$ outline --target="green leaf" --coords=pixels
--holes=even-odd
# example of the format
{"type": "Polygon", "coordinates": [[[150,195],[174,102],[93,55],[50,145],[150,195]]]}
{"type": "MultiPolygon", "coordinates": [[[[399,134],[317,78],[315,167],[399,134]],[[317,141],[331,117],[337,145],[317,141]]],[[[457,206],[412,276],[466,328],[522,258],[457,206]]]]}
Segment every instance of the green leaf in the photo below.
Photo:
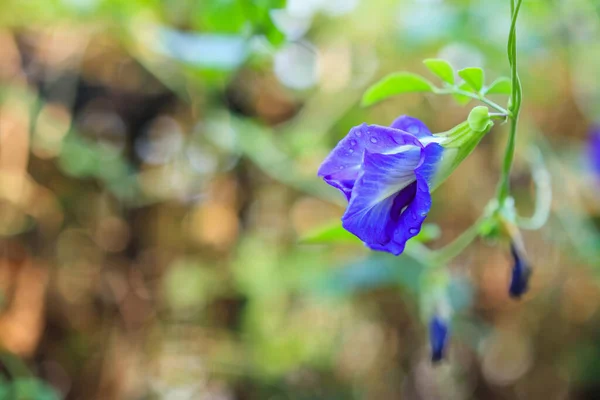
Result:
{"type": "Polygon", "coordinates": [[[480,68],[474,67],[470,67],[458,71],[458,75],[473,89],[477,92],[480,92],[483,87],[484,79],[484,71],[480,68]]]}
{"type": "Polygon", "coordinates": [[[483,132],[488,130],[493,124],[489,115],[489,109],[484,106],[479,106],[472,109],[467,119],[469,126],[473,131],[478,132],[483,132]]]}
{"type": "MultiPolygon", "coordinates": [[[[473,98],[459,94],[453,94],[453,96],[455,100],[458,104],[463,106],[469,103],[472,99],[473,98]]],[[[458,88],[461,90],[470,92],[474,93],[474,92],[470,85],[465,82],[463,82],[458,88]]]]}
{"type": "Polygon", "coordinates": [[[339,221],[334,221],[336,222],[314,229],[299,239],[301,243],[314,244],[338,243],[351,244],[361,244],[360,239],[344,229],[339,221]]]}
{"type": "Polygon", "coordinates": [[[427,59],[423,61],[423,62],[430,71],[444,81],[451,85],[454,85],[454,70],[449,62],[445,60],[441,59],[427,59]]]}
{"type": "Polygon", "coordinates": [[[392,96],[404,93],[425,92],[430,92],[434,91],[434,87],[432,83],[420,76],[415,74],[404,72],[400,72],[391,74],[383,78],[378,82],[373,85],[367,90],[362,99],[362,106],[369,106],[392,96]]]}
{"type": "MultiPolygon", "coordinates": [[[[313,230],[300,238],[300,243],[313,244],[359,244],[362,242],[357,237],[344,229],[338,220],[333,222],[334,223],[319,227],[313,230]]],[[[437,225],[427,223],[422,226],[420,233],[411,239],[411,241],[423,243],[438,239],[441,233],[440,229],[437,225]]]]}
{"type": "Polygon", "coordinates": [[[512,88],[511,80],[506,77],[501,77],[497,79],[484,90],[484,94],[511,94],[512,88]]]}

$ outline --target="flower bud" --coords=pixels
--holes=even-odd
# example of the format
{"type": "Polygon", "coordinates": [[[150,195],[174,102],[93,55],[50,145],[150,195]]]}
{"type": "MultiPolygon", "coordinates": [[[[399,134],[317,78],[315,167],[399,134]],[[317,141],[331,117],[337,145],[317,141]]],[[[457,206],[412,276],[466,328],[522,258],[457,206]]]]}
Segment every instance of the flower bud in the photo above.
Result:
{"type": "Polygon", "coordinates": [[[509,289],[509,295],[513,298],[519,298],[528,291],[529,281],[532,271],[524,256],[520,250],[516,247],[514,243],[511,243],[511,251],[514,261],[509,289]]]}
{"type": "Polygon", "coordinates": [[[447,321],[443,319],[437,315],[434,315],[430,321],[429,328],[429,335],[431,350],[431,356],[432,362],[437,362],[441,361],[444,357],[445,349],[447,344],[449,331],[447,321]]]}
{"type": "Polygon", "coordinates": [[[490,117],[488,108],[484,106],[474,107],[467,120],[448,131],[434,135],[444,149],[443,156],[437,169],[433,182],[433,188],[437,188],[460,164],[475,148],[480,141],[493,126],[493,122],[490,117]]]}

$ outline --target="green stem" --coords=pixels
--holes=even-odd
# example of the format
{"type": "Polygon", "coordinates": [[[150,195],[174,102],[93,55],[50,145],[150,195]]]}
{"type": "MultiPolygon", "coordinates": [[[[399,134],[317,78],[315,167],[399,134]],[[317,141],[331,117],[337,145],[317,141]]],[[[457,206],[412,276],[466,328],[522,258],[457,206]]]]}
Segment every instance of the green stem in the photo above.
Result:
{"type": "Polygon", "coordinates": [[[510,171],[514,157],[514,153],[516,138],[516,132],[518,119],[514,117],[511,120],[509,136],[507,146],[505,152],[500,180],[498,188],[497,196],[499,204],[502,205],[508,196],[510,189],[510,171]]]}
{"type": "Polygon", "coordinates": [[[466,91],[456,88],[451,88],[449,89],[440,89],[435,91],[435,93],[440,94],[456,94],[464,96],[480,101],[485,104],[499,112],[505,115],[510,116],[511,112],[494,102],[476,93],[466,91]]]}
{"type": "Polygon", "coordinates": [[[510,29],[507,49],[511,72],[512,89],[509,108],[511,122],[509,136],[505,152],[500,181],[497,192],[497,198],[501,208],[510,191],[510,172],[514,156],[517,128],[522,98],[522,88],[517,69],[516,32],[516,23],[522,0],[511,0],[511,25],[510,29]]]}
{"type": "Polygon", "coordinates": [[[482,217],[477,220],[477,221],[458,236],[458,237],[448,244],[440,249],[431,252],[430,257],[430,264],[432,267],[443,266],[453,259],[469,246],[474,239],[479,235],[481,225],[486,219],[482,217]]]}

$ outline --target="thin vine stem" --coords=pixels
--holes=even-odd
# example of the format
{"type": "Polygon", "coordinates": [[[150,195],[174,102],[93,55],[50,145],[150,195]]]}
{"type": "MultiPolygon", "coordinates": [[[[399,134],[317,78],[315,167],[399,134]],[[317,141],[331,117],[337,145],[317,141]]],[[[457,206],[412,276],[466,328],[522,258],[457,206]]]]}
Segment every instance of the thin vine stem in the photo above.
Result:
{"type": "Polygon", "coordinates": [[[480,228],[486,217],[480,217],[480,218],[451,242],[445,246],[437,250],[431,252],[429,256],[430,265],[434,266],[443,266],[459,255],[464,250],[470,245],[472,241],[476,239],[480,232],[480,228]]]}
{"type": "Polygon", "coordinates": [[[500,180],[497,193],[498,202],[501,208],[510,191],[510,172],[514,157],[518,120],[522,99],[522,88],[517,69],[516,32],[516,24],[522,0],[511,0],[511,25],[510,29],[507,49],[509,61],[511,69],[511,78],[512,88],[509,107],[511,120],[510,127],[509,136],[505,152],[500,180]]]}
{"type": "Polygon", "coordinates": [[[457,88],[453,88],[448,90],[444,90],[444,89],[436,91],[437,94],[456,94],[464,96],[480,101],[485,104],[499,112],[505,115],[511,116],[511,112],[498,104],[478,94],[466,91],[457,88]]]}

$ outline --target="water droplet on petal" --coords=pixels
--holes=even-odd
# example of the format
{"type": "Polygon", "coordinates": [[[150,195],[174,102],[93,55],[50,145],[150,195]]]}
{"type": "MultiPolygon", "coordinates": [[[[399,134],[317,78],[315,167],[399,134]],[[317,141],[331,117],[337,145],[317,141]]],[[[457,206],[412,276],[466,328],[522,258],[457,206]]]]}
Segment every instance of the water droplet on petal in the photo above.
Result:
{"type": "Polygon", "coordinates": [[[409,231],[410,234],[412,235],[416,235],[418,233],[418,229],[414,228],[410,228],[409,231]]]}
{"type": "Polygon", "coordinates": [[[371,143],[375,144],[376,143],[378,142],[378,139],[374,137],[371,137],[370,139],[371,143]]]}
{"type": "Polygon", "coordinates": [[[348,152],[350,154],[351,154],[355,151],[353,149],[349,149],[348,152]]]}
{"type": "Polygon", "coordinates": [[[339,167],[340,170],[343,170],[344,168],[343,164],[342,166],[341,164],[339,167]]]}
{"type": "Polygon", "coordinates": [[[357,137],[361,137],[362,136],[362,132],[359,130],[357,130],[356,129],[355,134],[357,137]]]}
{"type": "Polygon", "coordinates": [[[357,142],[356,140],[351,140],[350,144],[352,145],[350,146],[356,146],[357,142]]]}

